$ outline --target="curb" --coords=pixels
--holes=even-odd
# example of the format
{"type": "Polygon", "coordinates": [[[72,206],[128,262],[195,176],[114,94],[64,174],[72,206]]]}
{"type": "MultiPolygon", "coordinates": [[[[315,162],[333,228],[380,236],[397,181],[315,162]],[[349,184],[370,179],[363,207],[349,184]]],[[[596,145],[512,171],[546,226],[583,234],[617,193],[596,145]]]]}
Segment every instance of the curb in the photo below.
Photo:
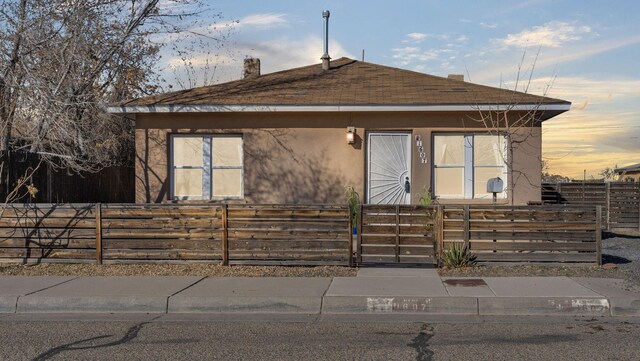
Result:
{"type": "Polygon", "coordinates": [[[294,313],[317,314],[321,314],[322,299],[318,297],[285,297],[254,296],[250,297],[187,297],[169,298],[168,309],[167,313],[294,313]]]}
{"type": "Polygon", "coordinates": [[[167,296],[85,296],[79,297],[47,296],[31,297],[18,297],[16,313],[166,313],[167,296]]]}
{"type": "Polygon", "coordinates": [[[389,297],[353,296],[326,296],[323,301],[322,314],[357,313],[370,313],[393,314],[415,313],[419,314],[472,315],[478,315],[478,303],[477,298],[467,297],[419,297],[411,296],[389,297]]]}
{"type": "Polygon", "coordinates": [[[335,296],[313,297],[285,297],[263,296],[241,297],[188,297],[162,296],[59,297],[0,296],[0,314],[51,313],[152,313],[157,314],[204,313],[222,313],[233,314],[241,313],[358,314],[413,314],[479,316],[594,316],[629,317],[640,316],[640,298],[619,297],[609,298],[531,297],[405,297],[335,296]]]}
{"type": "Polygon", "coordinates": [[[478,298],[479,308],[479,315],[542,315],[564,315],[587,316],[611,316],[609,299],[603,298],[546,297],[490,297],[486,298],[478,298]]]}

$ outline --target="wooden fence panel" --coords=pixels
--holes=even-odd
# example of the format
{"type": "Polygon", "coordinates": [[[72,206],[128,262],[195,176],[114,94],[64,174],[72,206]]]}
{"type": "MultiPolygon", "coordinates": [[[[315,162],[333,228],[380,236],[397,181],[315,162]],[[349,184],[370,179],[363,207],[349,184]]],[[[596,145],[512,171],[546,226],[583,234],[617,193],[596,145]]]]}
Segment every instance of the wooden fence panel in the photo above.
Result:
{"type": "Polygon", "coordinates": [[[0,213],[0,261],[23,262],[27,260],[37,262],[43,259],[75,261],[79,262],[95,259],[95,230],[96,222],[94,205],[78,204],[55,205],[51,204],[38,204],[16,205],[10,204],[0,213]]]}
{"type": "Polygon", "coordinates": [[[599,227],[597,207],[549,206],[446,206],[444,212],[444,248],[448,247],[454,242],[465,242],[480,262],[586,262],[595,263],[600,262],[599,251],[599,227]]]}
{"type": "MultiPolygon", "coordinates": [[[[105,168],[95,173],[84,172],[80,175],[71,173],[66,169],[57,169],[41,159],[40,155],[26,152],[12,152],[0,151],[0,164],[4,165],[0,170],[0,175],[4,181],[0,183],[0,198],[5,199],[12,188],[20,178],[30,175],[36,169],[29,181],[39,190],[35,197],[32,201],[42,203],[84,203],[103,202],[107,203],[114,202],[135,202],[135,170],[133,166],[127,167],[118,166],[105,168]]],[[[26,197],[17,201],[24,201],[26,197]]]]}
{"type": "Polygon", "coordinates": [[[623,183],[611,183],[610,190],[609,229],[624,229],[640,231],[640,182],[625,182],[623,183]]]}
{"type": "Polygon", "coordinates": [[[545,204],[584,205],[589,206],[600,205],[602,209],[601,223],[604,229],[615,230],[631,230],[640,231],[640,182],[571,182],[573,183],[542,184],[542,199],[545,204]]]}
{"type": "Polygon", "coordinates": [[[440,229],[436,223],[437,215],[440,208],[428,206],[380,205],[362,205],[360,225],[358,232],[359,246],[358,263],[402,263],[433,264],[437,263],[437,239],[440,229]]]}
{"type": "Polygon", "coordinates": [[[228,251],[228,264],[276,264],[299,265],[349,265],[352,256],[350,210],[346,206],[268,205],[228,205],[227,223],[228,251]]]}
{"type": "Polygon", "coordinates": [[[102,230],[102,258],[105,262],[114,261],[217,261],[222,259],[221,229],[222,225],[222,207],[218,205],[195,205],[183,204],[177,205],[157,204],[149,205],[123,204],[102,205],[101,212],[102,218],[101,226],[102,230]]]}
{"type": "MultiPolygon", "coordinates": [[[[32,205],[11,205],[3,211],[0,221],[0,261],[43,261],[56,260],[74,262],[219,262],[235,264],[330,264],[349,265],[352,260],[351,212],[347,206],[174,204],[101,204],[66,204],[60,205],[36,204],[32,205]]],[[[451,206],[443,207],[363,205],[358,210],[356,255],[358,263],[437,263],[437,255],[454,241],[466,241],[481,261],[572,262],[598,261],[600,233],[595,230],[599,219],[595,206],[451,206]]],[[[626,222],[637,213],[618,217],[626,222]]],[[[611,194],[624,192],[614,187],[611,194]]],[[[622,195],[619,202],[629,202],[622,195]]]]}

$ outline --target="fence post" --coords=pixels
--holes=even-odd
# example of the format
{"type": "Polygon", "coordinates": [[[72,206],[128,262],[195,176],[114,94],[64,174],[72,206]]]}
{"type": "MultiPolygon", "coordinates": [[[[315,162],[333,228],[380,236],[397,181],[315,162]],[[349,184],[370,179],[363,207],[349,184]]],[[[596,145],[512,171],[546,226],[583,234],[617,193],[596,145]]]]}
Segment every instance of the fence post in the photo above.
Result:
{"type": "Polygon", "coordinates": [[[556,192],[556,199],[557,199],[556,203],[558,204],[562,204],[562,196],[561,191],[562,187],[562,183],[557,183],[556,192]]]}
{"type": "Polygon", "coordinates": [[[347,212],[348,222],[349,241],[348,248],[348,263],[349,267],[353,267],[353,216],[354,208],[353,210],[351,204],[349,204],[348,207],[348,214],[347,212]]]}
{"type": "Polygon", "coordinates": [[[638,203],[638,211],[639,215],[638,220],[638,230],[640,233],[640,180],[638,180],[638,191],[636,195],[636,199],[638,203]]]}
{"type": "Polygon", "coordinates": [[[399,216],[400,218],[400,212],[399,205],[396,205],[395,210],[395,221],[396,225],[395,230],[395,261],[396,263],[400,263],[400,249],[399,251],[400,243],[400,221],[399,216]]]}
{"type": "Polygon", "coordinates": [[[102,240],[102,228],[101,203],[95,203],[95,236],[96,260],[97,264],[102,264],[102,255],[103,251],[102,240]]]}
{"type": "Polygon", "coordinates": [[[606,182],[606,208],[607,206],[606,213],[606,223],[605,225],[607,230],[611,229],[610,228],[610,212],[611,204],[610,200],[611,184],[610,182],[606,182]]]}
{"type": "Polygon", "coordinates": [[[470,212],[469,205],[464,205],[463,207],[464,213],[463,211],[463,216],[464,228],[463,233],[464,245],[467,250],[471,249],[470,248],[470,212]]]}
{"type": "Polygon", "coordinates": [[[222,218],[221,222],[222,228],[222,237],[221,241],[222,245],[222,264],[226,266],[229,264],[229,260],[228,237],[228,204],[222,204],[222,218]]]}
{"type": "Polygon", "coordinates": [[[435,244],[436,249],[434,251],[434,255],[436,258],[436,264],[440,266],[440,261],[442,257],[442,253],[444,249],[444,207],[440,204],[436,209],[436,217],[435,224],[437,232],[435,232],[436,241],[435,244]]]}
{"type": "Polygon", "coordinates": [[[597,264],[600,265],[602,264],[602,246],[601,248],[602,230],[601,224],[602,216],[602,208],[599,204],[596,207],[596,221],[595,230],[596,250],[597,264]]]}
{"type": "Polygon", "coordinates": [[[362,241],[363,209],[363,205],[361,204],[360,203],[357,218],[357,235],[356,254],[357,258],[356,259],[357,264],[360,265],[362,264],[362,241]]]}

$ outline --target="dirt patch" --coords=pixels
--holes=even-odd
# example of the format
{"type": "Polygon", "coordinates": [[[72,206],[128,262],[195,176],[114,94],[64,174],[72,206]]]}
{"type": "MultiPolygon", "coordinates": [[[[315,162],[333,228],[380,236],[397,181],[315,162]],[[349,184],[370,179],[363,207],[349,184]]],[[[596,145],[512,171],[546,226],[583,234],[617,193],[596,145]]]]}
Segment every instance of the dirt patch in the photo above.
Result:
{"type": "Polygon", "coordinates": [[[175,265],[167,264],[122,264],[106,265],[84,264],[39,264],[37,265],[0,265],[0,275],[41,276],[146,276],[197,276],[220,277],[347,277],[356,276],[357,272],[356,268],[333,266],[300,267],[286,266],[225,266],[210,264],[175,265]]]}
{"type": "Polygon", "coordinates": [[[438,272],[441,276],[476,277],[515,277],[538,276],[556,276],[579,277],[616,278],[626,278],[630,272],[619,268],[609,269],[603,268],[599,266],[569,266],[565,267],[561,266],[545,266],[523,265],[502,266],[496,265],[478,266],[456,269],[439,269],[438,272]]]}

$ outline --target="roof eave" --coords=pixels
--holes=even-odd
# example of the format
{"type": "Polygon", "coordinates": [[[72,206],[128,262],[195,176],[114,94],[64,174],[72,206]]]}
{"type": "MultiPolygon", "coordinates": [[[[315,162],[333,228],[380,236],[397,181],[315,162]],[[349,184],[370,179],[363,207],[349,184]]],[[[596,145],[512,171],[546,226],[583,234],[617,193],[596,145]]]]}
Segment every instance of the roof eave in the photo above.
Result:
{"type": "Polygon", "coordinates": [[[108,107],[107,112],[115,114],[156,113],[206,113],[229,112],[450,112],[505,111],[534,111],[542,113],[542,119],[545,120],[569,110],[572,103],[538,104],[491,104],[471,105],[467,104],[439,105],[185,105],[137,105],[115,106],[108,107]]]}

